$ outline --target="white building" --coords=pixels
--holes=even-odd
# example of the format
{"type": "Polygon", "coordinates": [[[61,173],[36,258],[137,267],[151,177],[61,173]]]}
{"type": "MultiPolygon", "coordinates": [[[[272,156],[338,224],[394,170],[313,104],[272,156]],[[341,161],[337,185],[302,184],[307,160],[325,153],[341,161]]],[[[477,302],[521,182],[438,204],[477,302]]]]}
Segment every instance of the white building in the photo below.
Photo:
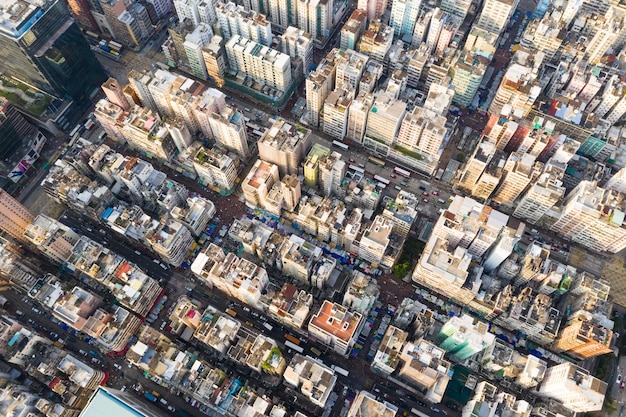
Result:
{"type": "Polygon", "coordinates": [[[607,383],[598,379],[591,375],[587,370],[570,363],[563,363],[548,368],[544,378],[538,390],[538,395],[544,397],[553,398],[557,400],[570,410],[576,413],[583,413],[601,410],[607,389],[607,383]]]}
{"type": "Polygon", "coordinates": [[[225,107],[221,113],[214,113],[210,115],[209,122],[214,136],[217,141],[227,148],[236,152],[244,160],[249,154],[248,148],[246,128],[243,116],[240,112],[230,107],[225,107]]]}
{"type": "Polygon", "coordinates": [[[193,165],[200,180],[207,185],[216,187],[222,190],[229,190],[234,187],[237,177],[237,171],[235,161],[218,148],[209,149],[201,148],[194,156],[193,161],[193,165]]]}
{"type": "Polygon", "coordinates": [[[282,92],[288,91],[292,83],[292,77],[290,59],[288,55],[237,35],[234,35],[231,39],[227,41],[225,47],[231,69],[235,70],[249,76],[258,82],[277,89],[282,92]]]}

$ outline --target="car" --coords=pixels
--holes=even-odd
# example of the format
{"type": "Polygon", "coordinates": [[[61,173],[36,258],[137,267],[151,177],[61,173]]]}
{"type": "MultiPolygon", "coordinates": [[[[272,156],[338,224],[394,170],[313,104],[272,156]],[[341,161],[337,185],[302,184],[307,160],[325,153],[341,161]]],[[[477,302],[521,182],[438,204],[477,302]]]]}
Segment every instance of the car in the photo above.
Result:
{"type": "Polygon", "coordinates": [[[193,288],[192,288],[188,286],[186,286],[185,289],[189,292],[193,291],[193,288]]]}
{"type": "Polygon", "coordinates": [[[394,178],[394,179],[398,177],[394,174],[389,175],[392,177],[390,178],[394,178]]]}
{"type": "Polygon", "coordinates": [[[622,375],[620,374],[618,374],[616,383],[619,384],[622,382],[622,375]]]}
{"type": "Polygon", "coordinates": [[[422,201],[426,204],[428,204],[429,201],[428,200],[424,198],[422,201]]]}
{"type": "Polygon", "coordinates": [[[175,408],[170,405],[167,406],[168,411],[172,412],[172,413],[176,412],[176,408],[175,408]]]}
{"type": "Polygon", "coordinates": [[[424,191],[423,193],[422,191],[422,195],[426,197],[430,196],[429,195],[429,193],[428,193],[424,191]]]}
{"type": "Polygon", "coordinates": [[[620,390],[623,391],[626,386],[626,381],[622,381],[620,385],[620,390]]]}
{"type": "Polygon", "coordinates": [[[439,196],[439,192],[435,190],[436,191],[432,191],[432,194],[435,196],[439,196]]]}
{"type": "Polygon", "coordinates": [[[430,410],[436,413],[440,413],[441,411],[441,410],[435,407],[430,407],[430,410]]]}
{"type": "Polygon", "coordinates": [[[122,366],[116,363],[114,363],[114,367],[119,370],[123,369],[122,368],[122,366]]]}
{"type": "Polygon", "coordinates": [[[249,308],[245,306],[242,308],[245,312],[249,312],[248,313],[251,311],[250,308],[249,308]]]}
{"type": "Polygon", "coordinates": [[[121,389],[122,392],[126,391],[127,387],[125,384],[121,389]]]}

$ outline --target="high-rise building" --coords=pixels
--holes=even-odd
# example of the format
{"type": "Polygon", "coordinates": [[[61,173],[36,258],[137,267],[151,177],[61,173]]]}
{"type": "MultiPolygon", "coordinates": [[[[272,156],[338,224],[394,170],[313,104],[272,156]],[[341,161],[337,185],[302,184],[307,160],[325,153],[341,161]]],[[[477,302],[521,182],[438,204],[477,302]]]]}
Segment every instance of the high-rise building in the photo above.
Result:
{"type": "Polygon", "coordinates": [[[477,144],[473,154],[470,159],[466,162],[464,167],[461,172],[459,179],[459,187],[466,189],[471,191],[488,164],[491,160],[495,153],[495,143],[486,136],[483,136],[477,144]]]}
{"type": "Polygon", "coordinates": [[[248,155],[248,149],[246,128],[242,114],[230,107],[226,107],[221,113],[212,113],[209,119],[209,122],[215,139],[225,147],[238,153],[240,157],[245,159],[248,155]]]}
{"type": "Polygon", "coordinates": [[[567,195],[558,218],[551,228],[554,233],[594,251],[599,252],[617,253],[626,247],[626,225],[624,221],[624,213],[623,209],[624,195],[611,190],[605,190],[597,186],[596,182],[583,180],[567,195]]]}
{"type": "Polygon", "coordinates": [[[300,11],[297,5],[297,0],[268,0],[266,13],[268,14],[270,19],[273,24],[281,28],[285,28],[296,23],[298,15],[300,11]]]}
{"type": "Polygon", "coordinates": [[[490,114],[501,114],[504,105],[510,104],[513,109],[520,108],[525,116],[531,109],[541,90],[538,78],[539,70],[542,63],[544,54],[526,50],[520,48],[515,54],[511,64],[508,68],[497,90],[489,110],[490,114]]]}
{"type": "Polygon", "coordinates": [[[478,27],[498,35],[502,32],[514,10],[517,8],[518,0],[486,0],[484,4],[476,25],[478,27]]]}
{"type": "Polygon", "coordinates": [[[361,144],[365,134],[369,112],[374,102],[374,98],[371,93],[361,92],[352,102],[349,109],[348,122],[346,133],[346,138],[361,144]]]}
{"type": "Polygon", "coordinates": [[[173,0],[174,7],[178,16],[180,22],[182,22],[187,19],[188,19],[192,22],[194,27],[200,23],[200,17],[198,9],[199,0],[173,0]]]}
{"type": "Polygon", "coordinates": [[[271,24],[262,13],[260,14],[253,10],[245,10],[244,6],[229,1],[228,3],[218,3],[216,13],[216,17],[220,27],[222,37],[226,40],[230,39],[233,35],[238,35],[266,46],[270,46],[272,40],[271,29],[271,24]]]}
{"type": "Polygon", "coordinates": [[[406,114],[402,121],[392,152],[395,158],[421,171],[431,174],[435,171],[439,160],[439,150],[447,133],[447,129],[445,126],[446,121],[445,117],[434,112],[420,107],[415,107],[412,113],[406,114]],[[415,157],[416,153],[420,157],[415,157]]]}
{"type": "Polygon", "coordinates": [[[348,121],[348,111],[352,101],[354,90],[336,89],[328,95],[325,101],[323,111],[323,131],[327,134],[336,139],[343,140],[346,133],[348,121]]]}
{"type": "Polygon", "coordinates": [[[387,0],[358,0],[357,8],[366,11],[367,15],[367,20],[371,22],[371,21],[382,18],[384,13],[387,8],[387,0]]]}
{"type": "Polygon", "coordinates": [[[291,68],[290,57],[282,52],[269,48],[251,40],[246,39],[236,34],[226,43],[225,47],[231,69],[238,71],[249,76],[254,79],[282,92],[286,92],[291,86],[293,81],[292,77],[291,68]]]}
{"type": "Polygon", "coordinates": [[[308,148],[311,140],[310,135],[310,130],[295,126],[280,117],[274,123],[257,142],[259,156],[262,160],[278,165],[281,175],[292,174],[297,174],[299,164],[308,148]]]}
{"type": "Polygon", "coordinates": [[[553,12],[545,16],[541,20],[537,19],[530,21],[520,41],[520,45],[531,50],[544,53],[548,61],[552,59],[559,49],[567,34],[567,28],[564,21],[560,18],[561,12],[553,12]]]}
{"type": "Polygon", "coordinates": [[[382,261],[389,242],[389,238],[394,226],[393,221],[388,218],[378,215],[364,233],[360,242],[358,254],[360,258],[379,265],[382,261]]]}
{"type": "Polygon", "coordinates": [[[98,24],[95,19],[91,12],[90,3],[86,0],[68,0],[68,5],[78,24],[83,30],[87,30],[91,31],[98,32],[99,30],[98,24]]]}
{"type": "Polygon", "coordinates": [[[218,148],[208,149],[201,148],[194,157],[193,164],[200,181],[205,184],[216,187],[222,190],[231,190],[235,185],[237,177],[237,171],[235,161],[218,148]]]}
{"type": "Polygon", "coordinates": [[[281,37],[281,49],[283,53],[288,55],[292,58],[302,60],[303,67],[303,74],[307,76],[313,65],[313,46],[312,39],[310,34],[298,28],[289,25],[281,37]]]}
{"type": "Polygon", "coordinates": [[[582,317],[578,316],[567,324],[561,331],[553,346],[555,350],[560,352],[564,351],[585,359],[607,354],[612,353],[611,342],[613,338],[613,331],[605,328],[582,317]]]}
{"type": "Polygon", "coordinates": [[[571,363],[567,362],[562,364],[552,366],[547,369],[545,376],[538,389],[538,395],[542,397],[554,398],[570,410],[577,413],[582,413],[601,410],[607,390],[607,383],[598,379],[593,376],[585,369],[571,363]]]}
{"type": "Polygon", "coordinates": [[[475,319],[465,313],[465,315],[452,317],[442,326],[438,336],[440,342],[439,346],[459,359],[464,360],[469,358],[491,345],[495,340],[495,335],[489,332],[489,328],[488,324],[475,319]]]}
{"type": "Polygon", "coordinates": [[[336,61],[335,89],[342,88],[350,92],[354,95],[358,93],[359,82],[361,81],[363,73],[366,69],[368,61],[368,57],[365,55],[349,49],[339,56],[336,61]]]}
{"type": "Polygon", "coordinates": [[[503,170],[502,179],[497,189],[491,198],[495,203],[511,206],[517,199],[530,183],[534,181],[540,173],[543,167],[543,163],[537,162],[533,156],[527,153],[523,154],[513,152],[506,161],[503,170]]]}
{"type": "Polygon", "coordinates": [[[539,177],[528,189],[519,200],[516,205],[513,215],[518,218],[523,219],[532,224],[537,224],[544,214],[562,200],[565,194],[565,187],[563,186],[562,179],[564,172],[564,167],[549,163],[544,167],[544,171],[539,177]]]}
{"type": "Polygon", "coordinates": [[[222,37],[215,35],[211,38],[211,42],[203,47],[202,52],[205,65],[207,71],[207,75],[218,87],[222,87],[224,83],[224,76],[227,69],[227,65],[223,50],[221,47],[222,37]]]}
{"type": "Polygon", "coordinates": [[[4,190],[0,189],[0,229],[14,238],[20,240],[24,240],[23,235],[26,229],[26,227],[32,223],[34,219],[34,215],[25,207],[4,190]]]}
{"type": "Polygon", "coordinates": [[[394,30],[394,37],[401,39],[407,35],[412,36],[415,23],[420,8],[421,0],[393,0],[389,24],[394,30]]]}
{"type": "Polygon", "coordinates": [[[363,34],[358,45],[358,50],[359,52],[369,56],[371,60],[373,60],[385,66],[385,60],[393,42],[394,29],[391,27],[386,25],[379,20],[375,20],[370,22],[367,30],[363,34]]]}
{"type": "Polygon", "coordinates": [[[145,401],[140,400],[138,397],[129,391],[122,391],[107,387],[100,386],[94,393],[89,400],[89,402],[80,413],[78,417],[101,417],[104,413],[112,415],[126,415],[136,417],[165,417],[169,415],[157,407],[145,401]]]}
{"type": "Polygon", "coordinates": [[[467,51],[461,51],[458,59],[455,65],[451,66],[452,76],[452,83],[455,93],[453,101],[462,106],[469,106],[473,101],[489,65],[490,60],[480,55],[475,55],[467,51]]]}
{"type": "Polygon", "coordinates": [[[305,86],[306,92],[307,111],[310,124],[315,127],[318,127],[320,123],[320,114],[327,96],[335,88],[336,61],[341,52],[334,47],[320,62],[314,71],[311,72],[307,78],[305,86]]]}
{"type": "Polygon", "coordinates": [[[395,140],[398,130],[405,115],[407,104],[400,100],[396,100],[387,93],[380,93],[376,98],[374,103],[370,110],[367,121],[367,125],[363,145],[365,148],[385,156],[389,153],[389,149],[395,140]]]}
{"type": "Polygon", "coordinates": [[[109,78],[101,87],[105,94],[108,100],[112,103],[116,105],[124,110],[130,110],[130,104],[124,94],[121,86],[117,80],[113,78],[109,78]]]}
{"type": "Polygon", "coordinates": [[[462,20],[464,20],[468,12],[471,5],[471,0],[442,0],[440,6],[441,10],[442,10],[460,18],[462,20]]]}
{"type": "Polygon", "coordinates": [[[90,49],[79,28],[69,15],[60,1],[54,1],[32,4],[22,0],[9,0],[3,7],[4,17],[0,23],[0,71],[5,77],[17,80],[63,99],[83,100],[106,80],[106,75],[90,49]]]}
{"type": "Polygon", "coordinates": [[[257,160],[242,182],[242,189],[246,202],[254,206],[264,208],[265,206],[266,199],[272,187],[280,181],[278,167],[271,163],[266,162],[258,158],[257,160]]]}
{"type": "Polygon", "coordinates": [[[361,9],[357,9],[352,12],[350,17],[341,30],[340,35],[341,33],[340,48],[344,51],[349,49],[356,50],[357,44],[362,34],[367,29],[367,15],[365,11],[361,9]]]}
{"type": "Polygon", "coordinates": [[[207,79],[207,71],[202,51],[205,45],[209,44],[213,35],[211,27],[201,22],[193,31],[186,36],[183,45],[190,69],[191,69],[191,74],[198,78],[205,80],[207,79]]]}

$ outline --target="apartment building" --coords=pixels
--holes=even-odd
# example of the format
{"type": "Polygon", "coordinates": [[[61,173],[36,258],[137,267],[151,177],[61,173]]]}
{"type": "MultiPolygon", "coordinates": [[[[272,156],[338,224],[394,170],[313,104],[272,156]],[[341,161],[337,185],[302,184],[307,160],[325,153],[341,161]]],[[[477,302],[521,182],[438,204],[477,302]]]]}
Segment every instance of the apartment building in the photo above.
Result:
{"type": "Polygon", "coordinates": [[[348,412],[346,417],[374,416],[381,417],[394,417],[398,411],[398,407],[386,401],[379,401],[375,395],[366,391],[360,391],[354,400],[348,412]]]}
{"type": "Polygon", "coordinates": [[[401,124],[406,112],[407,104],[401,100],[397,100],[387,93],[380,93],[376,98],[368,114],[365,135],[363,142],[363,146],[370,151],[384,156],[388,155],[390,148],[394,142],[401,124]]]}
{"type": "Polygon", "coordinates": [[[450,378],[448,375],[452,364],[444,358],[446,351],[438,347],[434,344],[422,338],[420,338],[414,342],[409,342],[405,343],[401,351],[399,359],[402,364],[399,369],[398,376],[421,391],[425,392],[424,398],[428,401],[435,404],[440,403],[442,399],[450,378]]]}
{"type": "Polygon", "coordinates": [[[327,300],[325,300],[320,308],[311,318],[308,325],[309,336],[322,343],[328,346],[339,354],[346,356],[349,354],[364,323],[364,321],[360,313],[350,311],[345,307],[327,300]]]}
{"type": "Polygon", "coordinates": [[[565,352],[571,355],[586,359],[614,352],[610,344],[613,338],[613,331],[589,320],[583,317],[579,316],[572,320],[569,320],[565,327],[561,330],[552,347],[557,351],[565,352]]]}
{"type": "Polygon", "coordinates": [[[607,390],[607,383],[600,380],[590,375],[588,371],[571,363],[567,362],[549,367],[543,380],[538,390],[538,396],[556,399],[568,409],[574,412],[587,412],[601,410],[607,390]]]}
{"type": "Polygon", "coordinates": [[[304,325],[309,315],[310,310],[313,304],[313,295],[303,290],[300,290],[295,286],[291,284],[284,284],[280,291],[274,293],[272,297],[268,297],[271,301],[267,308],[268,314],[278,321],[288,326],[299,329],[304,325]]]}
{"type": "Polygon", "coordinates": [[[329,94],[324,102],[323,113],[323,131],[330,136],[341,141],[342,141],[346,134],[348,122],[349,108],[352,102],[353,94],[354,90],[336,89],[329,94]]]}
{"type": "Polygon", "coordinates": [[[293,82],[290,59],[289,55],[283,53],[260,44],[254,41],[244,38],[239,35],[234,35],[226,43],[225,48],[230,68],[263,84],[276,89],[284,93],[290,88],[293,82]]]}
{"type": "Polygon", "coordinates": [[[356,8],[358,9],[353,11],[350,17],[342,27],[340,34],[341,37],[340,42],[340,49],[345,50],[351,49],[352,50],[356,50],[358,42],[362,34],[366,30],[367,24],[367,14],[365,10],[356,8]]]}
{"type": "Polygon", "coordinates": [[[539,69],[543,62],[544,54],[540,52],[539,53],[521,48],[515,54],[497,90],[489,110],[490,114],[500,114],[505,104],[510,104],[513,109],[517,108],[521,109],[524,115],[528,114],[540,93],[541,89],[538,78],[539,69]]]}
{"type": "Polygon", "coordinates": [[[434,111],[419,107],[414,107],[413,111],[405,115],[400,125],[395,142],[390,149],[390,155],[409,166],[427,174],[432,175],[435,171],[438,165],[439,159],[439,151],[445,138],[449,130],[445,127],[446,121],[445,117],[434,112],[434,111]]]}
{"type": "Polygon", "coordinates": [[[281,257],[280,264],[280,270],[285,275],[296,279],[308,285],[313,285],[312,281],[313,267],[320,259],[322,255],[322,249],[314,245],[307,242],[302,238],[292,234],[289,239],[285,240],[280,250],[281,257]]]}
{"type": "Polygon", "coordinates": [[[529,185],[534,182],[541,172],[543,167],[542,163],[536,161],[535,157],[527,153],[521,154],[517,152],[513,152],[506,161],[503,168],[502,177],[499,185],[492,196],[492,200],[502,205],[513,206],[513,204],[529,185]]]}
{"type": "Polygon", "coordinates": [[[336,383],[337,378],[334,374],[333,370],[327,366],[321,361],[308,356],[305,357],[296,353],[283,373],[284,383],[296,389],[313,404],[320,407],[324,407],[336,383]]]}
{"type": "Polygon", "coordinates": [[[340,50],[334,48],[320,61],[315,70],[310,73],[305,82],[306,98],[308,119],[312,126],[318,127],[320,123],[320,118],[322,109],[327,96],[335,87],[336,61],[337,57],[341,54],[340,50]]]}
{"type": "Polygon", "coordinates": [[[371,263],[380,264],[383,260],[390,241],[390,237],[395,223],[390,219],[379,215],[374,220],[364,232],[360,240],[358,256],[363,259],[371,263]]]}
{"type": "Polygon", "coordinates": [[[292,174],[297,174],[300,162],[309,148],[311,130],[296,126],[281,118],[278,118],[259,140],[257,144],[260,159],[269,163],[277,165],[281,175],[292,174]]]}
{"type": "Polygon", "coordinates": [[[483,6],[475,26],[485,30],[499,35],[505,27],[514,11],[517,7],[519,1],[513,0],[487,0],[483,6]]]}
{"type": "Polygon", "coordinates": [[[364,92],[360,92],[358,96],[351,102],[348,113],[348,120],[346,132],[346,138],[356,142],[357,143],[362,143],[366,130],[368,118],[371,109],[374,103],[374,96],[370,93],[364,92]]]}
{"type": "Polygon", "coordinates": [[[266,207],[266,200],[270,191],[274,185],[279,183],[280,179],[278,166],[264,161],[258,158],[242,183],[242,190],[247,203],[259,207],[266,207]]]}
{"type": "Polygon", "coordinates": [[[147,315],[160,294],[162,289],[155,280],[151,278],[138,268],[123,258],[86,237],[82,236],[72,249],[72,253],[65,263],[66,269],[80,278],[92,279],[97,281],[109,289],[121,305],[141,316],[147,315]]]}
{"type": "Polygon", "coordinates": [[[53,262],[57,264],[63,264],[70,255],[72,248],[81,237],[69,227],[40,213],[27,227],[23,234],[23,238],[34,244],[41,253],[53,262]]]}
{"type": "Polygon", "coordinates": [[[342,302],[343,305],[351,310],[365,315],[369,314],[380,294],[380,289],[375,279],[371,278],[360,272],[353,273],[353,275],[346,288],[342,302]]]}
{"type": "Polygon", "coordinates": [[[547,211],[551,210],[558,202],[562,201],[566,191],[562,181],[564,171],[563,167],[557,164],[549,163],[544,168],[544,170],[537,179],[521,196],[517,202],[514,213],[514,217],[520,218],[532,224],[537,224],[547,211]]]}
{"type": "Polygon", "coordinates": [[[235,185],[237,177],[237,171],[236,162],[222,150],[218,148],[214,148],[208,149],[201,147],[194,156],[193,161],[193,165],[200,181],[208,185],[216,187],[222,190],[231,190],[235,185]]]}
{"type": "Polygon", "coordinates": [[[308,75],[312,68],[314,62],[313,59],[313,43],[311,35],[308,32],[290,25],[281,36],[281,51],[293,59],[300,59],[302,62],[303,76],[308,75]]]}
{"type": "Polygon", "coordinates": [[[0,229],[14,238],[21,241],[24,241],[24,233],[28,225],[32,223],[35,218],[33,214],[25,207],[4,190],[0,190],[0,229]]]}
{"type": "Polygon", "coordinates": [[[495,335],[489,332],[488,325],[484,322],[475,319],[469,315],[465,315],[452,317],[443,325],[438,334],[439,346],[443,349],[456,357],[460,360],[464,360],[469,358],[484,350],[495,342],[495,335]]]}
{"type": "Polygon", "coordinates": [[[564,238],[580,244],[593,251],[615,253],[621,251],[626,245],[624,234],[626,230],[623,225],[622,199],[623,195],[614,191],[608,191],[596,186],[596,182],[588,181],[581,181],[579,185],[570,192],[563,203],[559,217],[550,229],[564,238]]]}
{"type": "Polygon", "coordinates": [[[193,237],[188,229],[181,223],[172,217],[160,222],[156,229],[149,232],[146,236],[146,241],[150,244],[153,251],[160,256],[162,260],[166,263],[176,267],[180,266],[185,260],[191,246],[194,242],[193,237]]]}
{"type": "Polygon", "coordinates": [[[183,44],[189,67],[192,75],[203,80],[206,80],[208,75],[202,51],[205,45],[209,44],[213,35],[213,31],[211,26],[201,23],[195,27],[193,31],[185,36],[185,40],[183,44]]]}
{"type": "Polygon", "coordinates": [[[386,331],[373,359],[371,366],[373,371],[389,376],[401,365],[401,359],[404,346],[409,336],[409,333],[394,326],[389,326],[386,331]]]}
{"type": "Polygon", "coordinates": [[[198,254],[191,267],[191,271],[195,274],[197,278],[211,286],[220,289],[230,296],[240,300],[254,308],[263,309],[262,303],[262,295],[269,282],[268,275],[265,269],[258,266],[249,261],[238,257],[233,253],[225,254],[221,248],[211,243],[206,249],[198,254]]]}
{"type": "Polygon", "coordinates": [[[412,36],[415,23],[420,7],[421,1],[417,0],[393,0],[392,4],[389,24],[394,30],[394,37],[401,39],[407,35],[412,36]]]}
{"type": "Polygon", "coordinates": [[[215,206],[212,201],[198,196],[188,198],[184,207],[174,207],[170,213],[172,217],[184,225],[191,233],[195,238],[199,237],[205,229],[210,220],[212,219],[216,212],[215,206]]]}
{"type": "Polygon", "coordinates": [[[379,20],[371,20],[367,30],[362,34],[357,51],[370,57],[370,59],[384,66],[385,64],[385,58],[393,43],[394,35],[394,31],[393,27],[387,26],[379,20]]]}
{"type": "Polygon", "coordinates": [[[224,51],[221,46],[223,39],[221,36],[214,35],[209,43],[205,45],[202,50],[202,55],[207,72],[208,79],[213,81],[218,87],[222,87],[224,84],[224,77],[227,70],[227,64],[224,51]]]}
{"type": "Polygon", "coordinates": [[[217,141],[226,148],[235,152],[244,160],[249,154],[247,139],[246,127],[243,116],[240,112],[230,107],[225,107],[221,113],[214,113],[210,115],[209,122],[214,136],[217,141]]]}
{"type": "Polygon", "coordinates": [[[393,227],[392,231],[397,234],[404,237],[408,236],[410,230],[418,214],[417,208],[419,203],[419,197],[411,193],[404,191],[400,191],[397,195],[395,201],[389,201],[386,205],[382,214],[383,217],[390,219],[393,223],[393,227]]]}
{"type": "Polygon", "coordinates": [[[272,41],[271,28],[271,22],[263,15],[254,10],[247,9],[242,5],[229,2],[225,3],[218,3],[215,11],[217,19],[223,39],[227,41],[233,36],[238,35],[244,38],[249,39],[258,43],[269,47],[272,41]]]}
{"type": "Polygon", "coordinates": [[[476,55],[471,52],[465,51],[461,51],[455,64],[451,68],[452,85],[454,88],[455,93],[453,101],[462,106],[468,106],[472,103],[479,88],[489,65],[490,60],[480,55],[476,55]]]}

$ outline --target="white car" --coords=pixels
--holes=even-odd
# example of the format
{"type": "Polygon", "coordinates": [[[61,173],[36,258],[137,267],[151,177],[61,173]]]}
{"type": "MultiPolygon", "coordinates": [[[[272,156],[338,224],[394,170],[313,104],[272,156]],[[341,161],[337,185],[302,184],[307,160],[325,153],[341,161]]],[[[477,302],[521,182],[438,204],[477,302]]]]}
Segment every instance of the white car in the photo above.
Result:
{"type": "Polygon", "coordinates": [[[114,363],[114,367],[119,370],[123,369],[122,368],[122,366],[116,363],[114,363]]]}
{"type": "Polygon", "coordinates": [[[622,375],[620,374],[618,374],[617,379],[617,384],[620,384],[622,380],[622,375]]]}

